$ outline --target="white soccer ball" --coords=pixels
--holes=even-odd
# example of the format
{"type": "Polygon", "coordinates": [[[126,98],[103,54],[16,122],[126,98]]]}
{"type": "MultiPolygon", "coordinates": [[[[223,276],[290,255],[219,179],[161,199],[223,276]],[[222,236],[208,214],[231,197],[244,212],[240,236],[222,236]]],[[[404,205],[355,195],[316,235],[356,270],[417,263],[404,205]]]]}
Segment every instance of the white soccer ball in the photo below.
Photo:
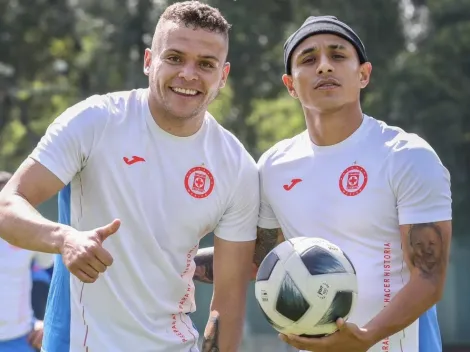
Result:
{"type": "Polygon", "coordinates": [[[335,323],[338,318],[347,319],[352,311],[356,303],[358,288],[356,273],[354,266],[345,253],[337,246],[321,238],[298,237],[281,243],[268,254],[260,265],[255,282],[255,292],[258,303],[270,324],[278,331],[285,334],[291,334],[303,336],[322,336],[330,334],[338,330],[335,323]]]}

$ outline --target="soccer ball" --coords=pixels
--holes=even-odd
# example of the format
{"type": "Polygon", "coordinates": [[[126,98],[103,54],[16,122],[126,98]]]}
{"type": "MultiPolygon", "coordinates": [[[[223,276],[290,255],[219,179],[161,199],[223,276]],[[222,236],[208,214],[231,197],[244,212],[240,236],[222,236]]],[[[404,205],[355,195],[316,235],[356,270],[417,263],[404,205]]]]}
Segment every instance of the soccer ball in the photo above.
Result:
{"type": "Polygon", "coordinates": [[[298,237],[291,240],[283,242],[269,252],[261,264],[258,271],[255,284],[255,295],[263,313],[273,328],[282,333],[313,337],[329,335],[337,330],[336,320],[341,317],[346,320],[355,306],[358,288],[355,268],[345,253],[337,246],[321,238],[298,237]]]}

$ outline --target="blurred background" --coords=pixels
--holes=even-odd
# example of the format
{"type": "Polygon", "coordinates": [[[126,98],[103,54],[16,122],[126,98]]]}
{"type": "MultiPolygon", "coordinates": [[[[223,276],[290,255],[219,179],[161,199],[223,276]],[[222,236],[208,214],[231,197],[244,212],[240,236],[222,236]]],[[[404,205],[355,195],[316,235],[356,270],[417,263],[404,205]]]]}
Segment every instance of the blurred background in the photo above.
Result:
{"type": "MultiPolygon", "coordinates": [[[[294,135],[304,129],[303,115],[297,102],[289,97],[281,81],[283,70],[282,47],[286,38],[310,15],[331,14],[350,24],[361,36],[373,66],[372,82],[362,95],[364,113],[419,134],[431,143],[452,175],[454,224],[454,234],[451,259],[445,295],[438,308],[442,336],[446,351],[470,351],[470,229],[470,218],[466,213],[470,207],[470,24],[470,0],[357,0],[351,1],[329,0],[211,0],[206,2],[219,8],[233,27],[231,34],[229,60],[232,66],[228,85],[209,109],[218,120],[242,140],[255,159],[276,141],[294,135]]],[[[151,0],[0,0],[0,170],[14,171],[35,146],[51,121],[69,106],[93,94],[146,86],[147,82],[142,72],[144,49],[150,45],[156,23],[164,8],[175,1],[151,0]]],[[[262,317],[250,286],[245,339],[242,352],[289,351],[262,317]]],[[[192,317],[201,333],[205,325],[212,287],[198,283],[196,291],[198,310],[192,317]]],[[[57,221],[57,200],[53,198],[38,209],[47,217],[57,221]]],[[[210,234],[201,243],[202,247],[213,244],[210,234]]]]}

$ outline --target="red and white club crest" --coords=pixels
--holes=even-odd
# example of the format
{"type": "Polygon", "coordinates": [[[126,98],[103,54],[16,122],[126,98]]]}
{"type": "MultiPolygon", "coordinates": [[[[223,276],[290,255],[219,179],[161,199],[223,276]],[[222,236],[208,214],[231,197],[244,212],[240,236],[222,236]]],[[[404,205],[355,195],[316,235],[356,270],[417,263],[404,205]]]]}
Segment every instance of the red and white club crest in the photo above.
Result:
{"type": "Polygon", "coordinates": [[[357,165],[353,165],[344,170],[340,177],[339,182],[339,187],[342,193],[348,196],[355,196],[362,192],[367,185],[368,177],[367,173],[365,169],[357,165]]]}
{"type": "Polygon", "coordinates": [[[204,167],[194,167],[187,172],[184,181],[185,187],[188,193],[195,198],[205,198],[211,194],[213,190],[215,184],[213,175],[209,170],[204,167]]]}

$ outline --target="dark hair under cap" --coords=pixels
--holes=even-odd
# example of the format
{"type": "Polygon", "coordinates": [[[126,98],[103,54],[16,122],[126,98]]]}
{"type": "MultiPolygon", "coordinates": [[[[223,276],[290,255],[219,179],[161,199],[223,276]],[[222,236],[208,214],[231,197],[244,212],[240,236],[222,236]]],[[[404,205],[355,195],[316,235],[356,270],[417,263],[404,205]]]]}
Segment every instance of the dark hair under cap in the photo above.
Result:
{"type": "Polygon", "coordinates": [[[306,38],[316,34],[333,34],[341,37],[350,42],[355,48],[358,54],[360,63],[362,64],[368,61],[364,45],[363,44],[359,37],[350,27],[333,16],[309,16],[299,29],[288,38],[284,45],[284,60],[286,73],[290,75],[291,73],[291,56],[296,47],[306,38]]]}

